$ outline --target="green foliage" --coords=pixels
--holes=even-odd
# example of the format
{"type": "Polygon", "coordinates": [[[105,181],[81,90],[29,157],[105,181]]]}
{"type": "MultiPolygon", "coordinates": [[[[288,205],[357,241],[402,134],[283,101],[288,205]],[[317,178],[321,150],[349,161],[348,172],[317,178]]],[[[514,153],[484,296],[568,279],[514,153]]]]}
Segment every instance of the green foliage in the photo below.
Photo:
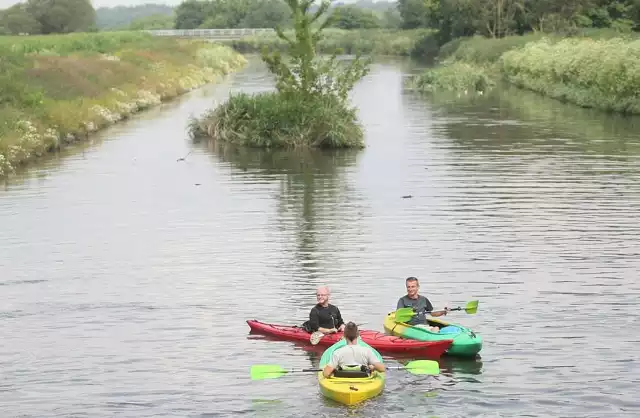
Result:
{"type": "Polygon", "coordinates": [[[308,147],[319,148],[363,147],[363,132],[357,120],[356,110],[348,106],[348,93],[353,87],[369,70],[370,60],[364,60],[358,56],[349,62],[337,61],[338,50],[328,58],[317,57],[317,48],[324,29],[331,24],[331,18],[317,23],[330,7],[330,0],[324,0],[314,12],[309,12],[314,0],[287,0],[294,23],[294,34],[285,34],[280,27],[275,28],[279,39],[287,45],[287,58],[278,51],[263,50],[262,58],[275,78],[277,91],[250,96],[244,94],[233,96],[223,105],[192,121],[189,128],[192,137],[207,136],[222,141],[245,146],[285,148],[308,147]]]}
{"type": "Polygon", "coordinates": [[[19,3],[3,11],[0,11],[0,35],[5,34],[37,34],[41,33],[41,25],[27,10],[25,4],[19,3]]]}
{"type": "Polygon", "coordinates": [[[80,32],[86,32],[95,27],[96,21],[96,14],[90,0],[28,0],[26,4],[26,11],[40,24],[41,34],[80,32]]]}
{"type": "Polygon", "coordinates": [[[640,40],[630,41],[618,38],[607,40],[577,39],[567,39],[556,42],[551,42],[545,39],[505,53],[501,59],[501,70],[507,80],[517,85],[546,95],[561,100],[577,104],[584,107],[592,107],[625,113],[640,113],[640,98],[637,93],[640,82],[640,40]]]}
{"type": "MultiPolygon", "coordinates": [[[[167,28],[173,28],[173,7],[161,4],[155,4],[150,3],[142,5],[132,6],[101,7],[96,9],[96,23],[99,30],[120,30],[130,28],[134,22],[145,22],[144,25],[148,25],[150,21],[161,22],[161,16],[171,19],[171,25],[167,28]]],[[[155,22],[152,27],[144,27],[144,29],[157,29],[155,22]]],[[[136,26],[141,24],[136,23],[136,26]]]]}
{"type": "Polygon", "coordinates": [[[21,164],[72,141],[86,137],[88,133],[127,117],[133,113],[213,80],[244,64],[246,60],[231,49],[218,44],[153,37],[147,34],[132,32],[126,33],[107,32],[98,34],[69,34],[63,35],[0,37],[0,178],[21,164]]]}
{"type": "Polygon", "coordinates": [[[478,36],[467,38],[459,38],[442,46],[440,51],[439,58],[441,60],[447,59],[452,60],[456,60],[483,65],[497,62],[504,53],[512,49],[521,47],[529,43],[542,39],[543,34],[538,33],[521,36],[514,36],[497,39],[490,39],[478,36]]]}
{"type": "Polygon", "coordinates": [[[163,14],[156,14],[136,19],[136,20],[131,21],[129,27],[130,30],[153,30],[168,29],[172,29],[174,25],[174,20],[172,16],[168,16],[163,14]]]}
{"type": "Polygon", "coordinates": [[[588,27],[599,28],[611,28],[619,31],[640,30],[640,2],[636,0],[566,0],[562,1],[550,0],[398,0],[397,6],[402,20],[402,27],[406,29],[415,28],[427,28],[438,29],[440,45],[457,38],[478,35],[494,38],[499,38],[531,32],[555,33],[566,35],[574,35],[582,28],[588,27]]]}
{"type": "Polygon", "coordinates": [[[412,78],[408,83],[411,88],[424,92],[428,92],[432,93],[442,91],[449,91],[466,94],[471,93],[483,93],[495,86],[495,82],[487,71],[481,67],[462,62],[456,61],[449,65],[441,66],[428,70],[412,78]]]}
{"type": "MultiPolygon", "coordinates": [[[[347,30],[328,28],[322,31],[323,36],[316,45],[316,53],[331,54],[338,50],[345,54],[361,54],[409,56],[412,52],[421,38],[433,32],[425,29],[407,30],[372,29],[354,30],[347,30]]],[[[223,42],[242,52],[253,52],[260,51],[264,48],[286,52],[290,44],[276,36],[245,37],[237,40],[223,42]]],[[[292,30],[284,30],[285,34],[290,37],[295,35],[292,30]]]]}
{"type": "Polygon", "coordinates": [[[321,32],[332,22],[328,19],[316,30],[312,30],[312,24],[323,14],[327,11],[330,5],[330,0],[324,0],[317,11],[312,14],[308,13],[313,0],[286,0],[292,11],[294,20],[295,39],[288,36],[279,28],[275,28],[279,38],[288,44],[289,64],[278,51],[273,52],[263,51],[262,57],[268,68],[274,75],[276,79],[276,87],[281,94],[287,95],[291,94],[303,96],[334,95],[343,101],[347,101],[347,94],[359,80],[367,74],[370,60],[363,60],[358,56],[347,65],[337,60],[338,50],[328,59],[320,58],[315,54],[318,42],[321,38],[321,32]]]}
{"type": "Polygon", "coordinates": [[[247,13],[243,18],[239,26],[245,28],[274,28],[277,26],[290,26],[290,11],[285,3],[281,0],[261,0],[248,9],[247,13]]]}
{"type": "Polygon", "coordinates": [[[440,4],[439,0],[398,0],[397,7],[402,20],[402,29],[428,28],[434,28],[438,27],[440,4]]]}
{"type": "Polygon", "coordinates": [[[227,143],[243,146],[265,148],[296,148],[305,147],[330,148],[360,148],[364,146],[362,129],[358,123],[355,109],[347,108],[333,96],[315,96],[305,99],[301,96],[284,97],[275,91],[253,95],[241,94],[231,96],[227,102],[215,109],[208,112],[199,119],[194,119],[190,122],[189,133],[194,138],[208,136],[227,143]]]}
{"type": "Polygon", "coordinates": [[[432,32],[433,33],[428,33],[419,38],[419,40],[415,43],[414,47],[411,51],[411,55],[413,58],[426,60],[431,61],[435,59],[438,55],[440,50],[439,40],[437,34],[432,32]]]}
{"type": "Polygon", "coordinates": [[[176,16],[175,23],[175,29],[216,28],[251,28],[256,27],[263,28],[281,26],[288,26],[290,22],[290,12],[283,0],[186,0],[175,9],[176,16]]]}
{"type": "Polygon", "coordinates": [[[372,29],[382,27],[382,21],[374,12],[353,6],[340,6],[333,9],[330,26],[336,28],[348,30],[355,29],[372,29]]]}

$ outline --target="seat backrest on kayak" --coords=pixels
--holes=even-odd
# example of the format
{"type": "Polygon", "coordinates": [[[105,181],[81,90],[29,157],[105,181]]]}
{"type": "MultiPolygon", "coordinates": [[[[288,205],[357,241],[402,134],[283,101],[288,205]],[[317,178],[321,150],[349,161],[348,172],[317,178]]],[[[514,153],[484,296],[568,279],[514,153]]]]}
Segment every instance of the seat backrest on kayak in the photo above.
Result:
{"type": "Polygon", "coordinates": [[[335,369],[333,373],[334,377],[353,378],[366,378],[370,376],[369,370],[366,366],[362,365],[352,365],[354,366],[348,365],[350,366],[345,366],[335,369]]]}

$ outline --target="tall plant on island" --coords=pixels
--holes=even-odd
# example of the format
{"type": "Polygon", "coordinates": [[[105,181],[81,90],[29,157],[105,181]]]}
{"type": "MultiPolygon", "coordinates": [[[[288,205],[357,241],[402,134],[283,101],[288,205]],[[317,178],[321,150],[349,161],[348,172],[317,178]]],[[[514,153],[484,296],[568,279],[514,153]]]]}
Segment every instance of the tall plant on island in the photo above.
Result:
{"type": "Polygon", "coordinates": [[[277,36],[287,43],[287,54],[263,49],[261,57],[276,80],[276,91],[251,95],[242,93],[230,96],[227,102],[207,112],[199,119],[192,119],[189,129],[193,138],[205,136],[218,140],[239,145],[266,148],[287,148],[308,147],[331,148],[364,148],[364,132],[357,119],[356,109],[350,106],[348,95],[358,81],[368,73],[371,59],[358,56],[348,62],[337,58],[341,51],[337,50],[329,58],[316,55],[317,45],[322,38],[322,31],[331,24],[333,16],[329,15],[315,30],[313,25],[329,11],[332,0],[323,0],[315,12],[309,12],[314,0],[285,0],[292,12],[293,36],[276,27],[277,36]]]}

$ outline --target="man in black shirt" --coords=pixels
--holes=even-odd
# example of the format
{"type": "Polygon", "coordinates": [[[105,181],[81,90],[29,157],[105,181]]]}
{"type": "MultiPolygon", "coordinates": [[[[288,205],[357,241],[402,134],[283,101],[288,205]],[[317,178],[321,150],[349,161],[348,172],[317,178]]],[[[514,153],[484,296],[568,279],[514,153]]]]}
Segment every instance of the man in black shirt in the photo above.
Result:
{"type": "Polygon", "coordinates": [[[327,286],[317,287],[316,293],[317,303],[311,310],[309,316],[309,320],[304,323],[303,326],[308,332],[314,332],[319,331],[325,334],[327,334],[344,331],[345,325],[339,309],[335,306],[329,303],[330,290],[327,286]]]}

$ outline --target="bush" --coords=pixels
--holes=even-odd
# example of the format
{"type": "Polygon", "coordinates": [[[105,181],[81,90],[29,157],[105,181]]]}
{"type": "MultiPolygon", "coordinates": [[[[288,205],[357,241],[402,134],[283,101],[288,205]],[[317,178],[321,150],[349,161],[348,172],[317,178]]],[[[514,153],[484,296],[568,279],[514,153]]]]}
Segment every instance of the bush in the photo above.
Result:
{"type": "Polygon", "coordinates": [[[360,148],[364,147],[363,131],[357,119],[356,110],[345,106],[339,99],[332,95],[315,96],[305,99],[301,96],[285,95],[278,92],[267,92],[254,95],[240,94],[231,96],[227,102],[215,109],[208,112],[199,119],[192,119],[188,128],[192,137],[197,138],[205,136],[236,145],[265,148],[297,148],[305,146],[321,148],[360,148]]]}
{"type": "Polygon", "coordinates": [[[640,83],[640,40],[632,41],[616,38],[605,40],[597,40],[582,38],[573,38],[555,42],[544,40],[529,44],[520,49],[507,52],[502,56],[500,69],[507,80],[517,86],[532,90],[560,100],[570,102],[585,107],[592,107],[625,113],[640,113],[640,98],[638,94],[640,83]]]}
{"type": "Polygon", "coordinates": [[[427,92],[448,91],[470,93],[479,92],[483,93],[492,88],[495,84],[488,72],[481,67],[457,61],[450,64],[430,69],[410,79],[409,86],[421,92],[427,92]]]}
{"type": "Polygon", "coordinates": [[[458,60],[470,63],[481,64],[491,64],[497,62],[504,53],[513,49],[522,47],[529,43],[542,39],[544,35],[538,34],[529,34],[521,36],[511,36],[497,39],[493,39],[477,36],[469,38],[459,38],[449,42],[440,48],[439,60],[458,60]]]}
{"type": "Polygon", "coordinates": [[[438,56],[440,49],[437,33],[433,32],[422,36],[415,42],[414,46],[411,51],[412,58],[416,59],[420,59],[428,61],[432,61],[438,56]]]}

